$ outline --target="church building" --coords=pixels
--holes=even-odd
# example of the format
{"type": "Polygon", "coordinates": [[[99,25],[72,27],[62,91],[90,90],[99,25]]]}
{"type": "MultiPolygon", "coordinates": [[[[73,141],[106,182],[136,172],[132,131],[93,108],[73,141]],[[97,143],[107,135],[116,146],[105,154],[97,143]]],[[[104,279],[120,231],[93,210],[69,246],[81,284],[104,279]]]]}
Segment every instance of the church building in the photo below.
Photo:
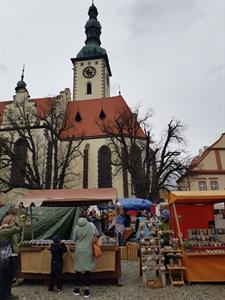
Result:
{"type": "MultiPolygon", "coordinates": [[[[24,71],[15,89],[15,95],[11,101],[0,101],[0,188],[4,190],[9,182],[12,187],[29,186],[34,177],[38,188],[96,188],[113,187],[117,188],[119,197],[129,197],[132,193],[132,187],[130,175],[124,168],[119,169],[112,164],[112,153],[109,136],[101,128],[101,123],[106,122],[113,124],[117,115],[122,111],[127,111],[130,115],[132,113],[126,102],[121,95],[110,97],[110,79],[112,75],[107,51],[101,47],[100,37],[101,33],[101,25],[97,18],[98,14],[97,9],[93,3],[89,9],[88,14],[89,18],[85,25],[86,43],[71,61],[73,65],[73,81],[72,94],[68,88],[53,97],[33,99],[29,94],[29,90],[24,80],[24,71]],[[64,121],[60,120],[61,130],[56,136],[54,130],[57,116],[64,115],[64,121]],[[64,182],[57,185],[57,180],[66,175],[64,182]],[[12,160],[7,167],[6,158],[7,154],[12,160]],[[71,141],[75,141],[74,154],[71,148],[71,141]],[[63,165],[59,162],[67,158],[67,163],[63,165]],[[4,148],[5,138],[10,145],[4,148]],[[59,138],[61,145],[56,144],[59,138]],[[12,154],[9,154],[11,146],[12,154]],[[68,153],[72,154],[69,159],[68,153]]],[[[138,137],[144,140],[145,134],[140,127],[138,137]]]]}

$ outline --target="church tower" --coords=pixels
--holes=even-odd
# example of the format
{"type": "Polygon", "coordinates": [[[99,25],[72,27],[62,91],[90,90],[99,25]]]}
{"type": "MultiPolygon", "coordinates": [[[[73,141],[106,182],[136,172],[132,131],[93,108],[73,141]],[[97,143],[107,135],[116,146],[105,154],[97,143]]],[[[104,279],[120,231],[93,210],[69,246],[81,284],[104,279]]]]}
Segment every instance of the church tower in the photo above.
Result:
{"type": "Polygon", "coordinates": [[[73,90],[73,100],[85,100],[101,98],[106,97],[110,97],[110,80],[111,72],[107,54],[106,50],[104,48],[100,47],[101,43],[100,39],[101,31],[101,25],[97,19],[98,13],[97,9],[93,3],[88,10],[89,19],[86,24],[85,27],[86,38],[85,45],[79,52],[76,57],[71,59],[74,67],[73,90]]]}

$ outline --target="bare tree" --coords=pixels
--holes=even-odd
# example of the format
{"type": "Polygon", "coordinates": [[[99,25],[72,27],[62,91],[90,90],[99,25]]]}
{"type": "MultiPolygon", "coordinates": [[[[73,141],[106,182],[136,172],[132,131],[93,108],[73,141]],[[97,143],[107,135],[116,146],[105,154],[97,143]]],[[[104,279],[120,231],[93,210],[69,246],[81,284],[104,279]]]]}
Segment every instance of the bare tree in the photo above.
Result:
{"type": "Polygon", "coordinates": [[[175,179],[186,171],[188,161],[185,155],[185,141],[183,135],[185,127],[179,120],[172,119],[168,125],[160,142],[153,141],[151,134],[151,118],[152,114],[150,110],[142,117],[140,115],[140,108],[139,106],[132,112],[127,108],[119,112],[111,122],[106,121],[98,122],[99,127],[110,139],[109,145],[112,152],[112,165],[116,166],[117,172],[123,169],[128,171],[131,177],[133,192],[138,197],[151,199],[156,202],[160,200],[160,191],[170,189],[175,187],[176,183],[175,179]]]}
{"type": "Polygon", "coordinates": [[[7,113],[6,118],[8,124],[1,129],[0,148],[0,183],[3,189],[6,191],[15,187],[23,187],[33,189],[43,189],[45,188],[62,189],[66,181],[73,176],[75,176],[75,172],[72,172],[69,167],[72,160],[81,154],[79,150],[82,142],[82,136],[79,140],[75,140],[73,136],[63,139],[63,134],[70,128],[67,124],[67,117],[66,112],[62,111],[59,106],[57,96],[50,108],[46,109],[43,108],[41,117],[37,118],[36,112],[28,107],[26,101],[15,103],[15,111],[7,113]]]}
{"type": "Polygon", "coordinates": [[[184,136],[184,132],[186,127],[180,120],[172,119],[167,126],[159,143],[153,143],[149,149],[151,156],[153,164],[152,163],[151,182],[151,188],[150,197],[156,201],[160,201],[160,191],[167,190],[167,191],[177,187],[176,180],[185,173],[190,163],[190,159],[185,150],[186,142],[184,136]]]}

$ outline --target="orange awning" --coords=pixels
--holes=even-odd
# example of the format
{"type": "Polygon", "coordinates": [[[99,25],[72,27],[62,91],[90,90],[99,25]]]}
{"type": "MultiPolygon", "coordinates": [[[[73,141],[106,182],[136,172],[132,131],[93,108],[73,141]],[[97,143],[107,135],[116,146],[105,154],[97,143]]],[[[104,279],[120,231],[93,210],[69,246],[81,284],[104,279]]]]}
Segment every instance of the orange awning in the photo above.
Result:
{"type": "Polygon", "coordinates": [[[36,206],[67,206],[67,207],[87,205],[87,206],[96,204],[103,203],[111,202],[116,203],[117,197],[117,190],[114,188],[101,188],[97,189],[59,189],[37,190],[30,190],[26,193],[24,197],[20,198],[17,203],[22,202],[25,208],[33,204],[36,206]]]}
{"type": "Polygon", "coordinates": [[[215,203],[224,202],[225,200],[225,190],[217,190],[213,191],[209,190],[211,191],[176,191],[170,192],[169,197],[169,205],[174,204],[172,203],[178,204],[176,203],[185,204],[202,204],[215,203]]]}

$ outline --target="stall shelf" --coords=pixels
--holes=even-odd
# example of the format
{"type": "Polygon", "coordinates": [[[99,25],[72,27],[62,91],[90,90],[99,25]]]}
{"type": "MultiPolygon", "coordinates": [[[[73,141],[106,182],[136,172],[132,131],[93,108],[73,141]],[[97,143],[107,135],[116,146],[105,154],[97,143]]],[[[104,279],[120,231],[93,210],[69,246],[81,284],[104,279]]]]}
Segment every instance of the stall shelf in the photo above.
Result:
{"type": "MultiPolygon", "coordinates": [[[[169,205],[171,213],[171,223],[172,227],[180,239],[182,245],[183,245],[183,237],[187,235],[185,231],[189,228],[208,228],[208,223],[209,219],[205,219],[204,214],[200,212],[207,211],[207,215],[210,216],[210,220],[213,220],[213,204],[223,202],[225,201],[225,191],[220,190],[216,191],[189,191],[171,192],[169,196],[169,205]],[[196,207],[199,213],[198,216],[198,220],[194,219],[196,218],[195,213],[187,215],[185,212],[185,206],[190,211],[195,212],[196,207]],[[194,226],[198,223],[198,227],[194,226]]],[[[225,282],[225,252],[221,253],[216,250],[219,253],[207,253],[207,246],[203,252],[202,247],[199,247],[199,251],[188,252],[184,247],[182,247],[183,257],[183,261],[185,269],[185,279],[189,282],[225,282]]],[[[214,247],[217,249],[221,247],[214,247]]]]}
{"type": "MultiPolygon", "coordinates": [[[[111,202],[116,203],[117,199],[117,191],[113,188],[104,188],[100,189],[81,189],[47,190],[31,190],[18,202],[22,202],[24,207],[40,206],[51,207],[67,207],[96,205],[102,203],[107,203],[111,202]]],[[[20,260],[19,264],[18,277],[38,279],[49,279],[50,271],[51,258],[48,244],[43,246],[20,247],[20,260]]],[[[121,283],[121,272],[120,249],[116,244],[114,245],[102,245],[101,247],[103,254],[100,258],[96,259],[96,266],[95,270],[92,274],[93,280],[102,279],[107,279],[116,281],[119,286],[121,283]]],[[[64,267],[63,274],[64,278],[69,278],[73,279],[74,276],[72,267],[73,265],[73,257],[75,249],[75,245],[68,245],[67,246],[68,251],[64,256],[64,267]]]]}
{"type": "Polygon", "coordinates": [[[179,285],[183,285],[184,287],[184,279],[183,275],[185,268],[186,267],[180,266],[176,266],[172,267],[169,265],[167,265],[167,268],[169,272],[170,281],[173,287],[174,286],[179,285]]]}

